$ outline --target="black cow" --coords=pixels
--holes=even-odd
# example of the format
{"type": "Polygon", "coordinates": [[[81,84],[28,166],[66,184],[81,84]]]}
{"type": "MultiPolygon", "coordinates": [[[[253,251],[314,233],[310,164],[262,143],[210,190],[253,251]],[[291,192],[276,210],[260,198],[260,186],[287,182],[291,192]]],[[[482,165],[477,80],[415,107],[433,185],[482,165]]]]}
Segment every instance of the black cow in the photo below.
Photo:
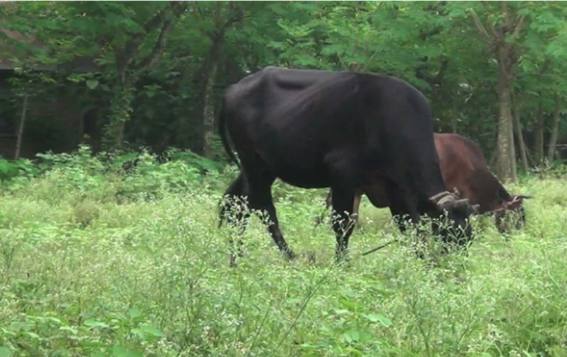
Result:
{"type": "MultiPolygon", "coordinates": [[[[428,103],[419,91],[404,81],[389,76],[347,72],[333,72],[313,70],[298,70],[268,67],[241,80],[226,91],[219,123],[220,134],[227,153],[236,163],[240,162],[241,172],[225,193],[225,200],[221,207],[221,221],[233,207],[234,197],[245,197],[250,208],[266,212],[269,218],[268,229],[276,244],[286,257],[292,258],[294,254],[282,236],[271,194],[271,185],[277,177],[295,186],[307,188],[330,187],[333,193],[332,206],[339,218],[332,221],[337,241],[337,258],[345,254],[352,229],[350,222],[356,188],[378,181],[384,182],[392,214],[398,216],[405,215],[415,223],[423,213],[437,218],[446,212],[451,223],[450,228],[439,232],[446,239],[469,240],[472,234],[467,218],[472,210],[466,199],[460,199],[445,190],[433,141],[432,117],[428,103]]],[[[239,214],[235,219],[245,226],[246,214],[239,214]]]]}

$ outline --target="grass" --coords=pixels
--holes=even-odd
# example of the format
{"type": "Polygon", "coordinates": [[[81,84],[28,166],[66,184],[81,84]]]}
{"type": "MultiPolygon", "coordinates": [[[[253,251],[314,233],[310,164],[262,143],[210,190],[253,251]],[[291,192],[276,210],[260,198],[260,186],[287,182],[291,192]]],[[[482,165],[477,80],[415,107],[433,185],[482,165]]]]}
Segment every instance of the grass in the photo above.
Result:
{"type": "Polygon", "coordinates": [[[419,355],[512,355],[567,356],[567,269],[567,186],[565,178],[526,178],[511,191],[535,196],[526,203],[527,227],[503,237],[488,217],[475,219],[476,239],[466,254],[436,255],[433,251],[427,259],[419,260],[407,244],[393,244],[364,258],[361,253],[393,238],[407,241],[391,223],[388,211],[375,209],[366,201],[362,205],[360,225],[351,238],[351,261],[343,266],[334,265],[334,238],[330,227],[314,224],[324,207],[325,190],[299,190],[277,183],[274,196],[285,238],[301,257],[288,263],[279,254],[258,218],[253,220],[245,236],[245,255],[236,269],[228,267],[229,228],[217,229],[217,206],[221,193],[234,172],[213,175],[198,182],[194,176],[184,182],[179,178],[188,171],[184,165],[147,164],[142,172],[124,173],[96,171],[68,163],[33,177],[5,184],[0,199],[0,356],[167,356],[220,355],[224,356],[419,355]]]}

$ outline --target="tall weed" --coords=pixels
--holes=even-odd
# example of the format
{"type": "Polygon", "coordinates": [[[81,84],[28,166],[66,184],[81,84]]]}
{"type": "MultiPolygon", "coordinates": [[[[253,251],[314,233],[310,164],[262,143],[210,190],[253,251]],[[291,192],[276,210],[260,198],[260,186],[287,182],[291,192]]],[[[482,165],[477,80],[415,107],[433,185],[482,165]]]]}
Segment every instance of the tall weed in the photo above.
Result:
{"type": "Polygon", "coordinates": [[[351,261],[340,266],[334,263],[335,238],[328,224],[315,224],[323,209],[326,191],[298,189],[279,183],[274,188],[280,223],[287,240],[300,258],[286,262],[274,246],[260,218],[252,218],[242,238],[244,255],[236,268],[229,268],[229,243],[239,232],[228,227],[218,228],[218,202],[235,171],[204,168],[182,158],[166,160],[144,152],[118,157],[95,156],[84,150],[74,155],[48,156],[35,168],[36,172],[14,185],[5,181],[0,202],[0,355],[108,355],[112,356],[279,355],[562,355],[567,347],[567,301],[564,293],[567,282],[564,260],[567,250],[567,201],[565,181],[555,176],[525,177],[510,190],[534,196],[526,202],[527,227],[502,237],[488,216],[474,219],[476,238],[468,251],[438,254],[435,242],[426,250],[425,259],[417,259],[411,235],[400,235],[387,210],[376,209],[363,200],[359,225],[351,239],[351,261]],[[364,257],[364,252],[391,239],[396,243],[364,257]]]}

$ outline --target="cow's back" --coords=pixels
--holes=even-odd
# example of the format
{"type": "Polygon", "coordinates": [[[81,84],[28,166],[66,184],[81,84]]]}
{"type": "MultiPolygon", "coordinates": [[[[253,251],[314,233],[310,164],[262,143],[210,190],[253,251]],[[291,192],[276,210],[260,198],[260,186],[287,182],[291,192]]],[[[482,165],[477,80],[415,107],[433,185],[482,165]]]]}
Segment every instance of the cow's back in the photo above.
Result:
{"type": "Polygon", "coordinates": [[[323,81],[337,77],[338,73],[332,72],[308,70],[291,70],[269,66],[259,71],[246,76],[236,83],[228,87],[224,95],[225,107],[230,112],[240,112],[251,107],[264,116],[269,109],[281,105],[281,102],[298,95],[309,88],[323,81]]]}
{"type": "MultiPolygon", "coordinates": [[[[306,187],[325,187],[329,185],[329,179],[337,165],[349,165],[339,170],[351,173],[349,180],[363,180],[367,175],[367,168],[389,160],[388,166],[400,172],[410,170],[397,167],[402,163],[414,166],[409,160],[398,160],[403,151],[414,150],[401,142],[400,137],[410,137],[421,144],[421,148],[407,153],[408,157],[417,161],[433,161],[428,159],[420,160],[423,155],[434,157],[434,147],[425,147],[428,142],[421,137],[432,131],[430,114],[427,102],[421,93],[405,82],[392,77],[370,74],[347,72],[333,72],[313,70],[295,70],[269,67],[248,76],[226,90],[224,109],[227,115],[227,126],[238,153],[252,152],[270,167],[271,173],[294,185],[306,187]]],[[[422,177],[430,177],[431,165],[423,165],[418,171],[422,177]]],[[[430,191],[438,191],[437,186],[430,191]]]]}
{"type": "Polygon", "coordinates": [[[446,186],[451,189],[456,186],[466,177],[476,170],[483,169],[487,167],[485,159],[479,146],[470,140],[460,135],[451,133],[434,133],[434,141],[439,160],[442,173],[446,186]]]}
{"type": "Polygon", "coordinates": [[[469,139],[457,134],[443,133],[434,133],[436,149],[439,157],[439,162],[444,181],[447,189],[451,190],[456,188],[464,197],[469,199],[471,203],[480,205],[479,213],[489,212],[499,207],[502,201],[510,198],[509,194],[498,180],[490,171],[488,167],[484,156],[479,146],[474,142],[469,139]]]}

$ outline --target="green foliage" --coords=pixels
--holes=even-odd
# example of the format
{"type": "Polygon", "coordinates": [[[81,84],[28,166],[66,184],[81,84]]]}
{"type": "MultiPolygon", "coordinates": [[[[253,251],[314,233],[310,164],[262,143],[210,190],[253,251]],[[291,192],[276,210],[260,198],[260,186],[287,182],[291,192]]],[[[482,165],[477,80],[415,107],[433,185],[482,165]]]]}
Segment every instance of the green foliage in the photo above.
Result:
{"type": "Polygon", "coordinates": [[[220,172],[223,168],[222,164],[216,161],[214,161],[194,153],[190,151],[183,151],[175,149],[170,149],[167,153],[167,157],[173,160],[180,160],[195,168],[199,169],[201,173],[211,173],[220,172]]]}
{"type": "Polygon", "coordinates": [[[566,218],[564,175],[557,178],[541,173],[541,177],[528,176],[509,190],[534,196],[526,202],[528,224],[524,229],[501,237],[489,216],[475,219],[476,239],[467,254],[441,255],[427,249],[427,259],[417,259],[410,243],[412,235],[402,237],[390,220],[388,211],[374,209],[364,200],[359,225],[351,240],[351,261],[343,267],[334,265],[334,238],[329,228],[314,225],[324,206],[325,190],[300,190],[278,183],[274,188],[280,220],[289,242],[301,256],[294,262],[286,263],[272,244],[260,220],[253,219],[244,238],[245,255],[236,269],[228,267],[228,238],[235,232],[217,228],[217,204],[231,174],[218,176],[205,164],[208,175],[190,163],[204,160],[191,154],[172,152],[168,162],[146,153],[94,157],[86,147],[73,155],[43,155],[35,174],[16,189],[2,191],[0,199],[0,353],[7,356],[48,354],[136,356],[147,355],[430,355],[561,354],[567,323],[564,288],[567,278],[564,269],[566,218]],[[360,253],[395,237],[401,242],[362,258],[360,253]],[[117,196],[118,190],[131,187],[126,198],[117,196]]]}
{"type": "Polygon", "coordinates": [[[57,154],[49,153],[37,155],[38,159],[35,165],[28,160],[12,162],[0,159],[0,170],[4,189],[22,194],[26,193],[34,197],[58,202],[68,199],[74,202],[73,209],[78,223],[87,225],[100,213],[96,202],[103,201],[122,202],[142,200],[153,200],[175,192],[183,192],[198,186],[211,188],[217,188],[225,183],[219,177],[224,169],[223,165],[200,156],[189,151],[171,150],[161,158],[148,152],[115,154],[100,153],[94,156],[89,147],[83,146],[75,153],[69,154],[65,153],[57,154]],[[40,180],[32,180],[35,176],[40,180]]]}
{"type": "MultiPolygon", "coordinates": [[[[280,65],[290,67],[366,71],[390,74],[405,79],[423,91],[431,102],[437,131],[455,131],[472,137],[489,153],[494,149],[497,127],[497,62],[486,41],[479,33],[471,16],[473,12],[496,31],[503,21],[502,4],[452,3],[387,3],[382,2],[318,3],[187,3],[181,10],[170,4],[162,3],[135,5],[124,3],[20,3],[2,7],[2,28],[27,35],[19,39],[0,31],[8,58],[34,80],[21,82],[10,105],[19,107],[22,95],[30,91],[52,100],[59,88],[71,86],[81,98],[100,109],[103,119],[97,124],[105,129],[105,147],[115,148],[127,143],[136,146],[149,146],[161,153],[173,146],[202,150],[204,131],[201,103],[203,96],[202,76],[215,44],[214,38],[224,29],[220,50],[215,57],[218,68],[213,102],[218,112],[219,98],[227,85],[267,65],[280,65]],[[177,20],[164,36],[163,51],[159,51],[159,60],[151,61],[153,51],[159,43],[160,28],[149,26],[153,18],[160,13],[162,21],[175,15],[177,20]],[[28,71],[36,68],[49,68],[51,71],[28,71]]],[[[567,90],[564,80],[567,32],[564,25],[567,7],[561,3],[527,3],[508,3],[509,10],[525,19],[521,31],[512,40],[516,48],[517,65],[514,78],[514,101],[528,144],[533,143],[534,127],[540,115],[548,116],[554,111],[554,97],[563,98],[567,90]]],[[[34,134],[56,126],[52,118],[46,118],[50,123],[43,124],[38,120],[30,132],[34,134]]],[[[222,154],[222,148],[216,147],[212,157],[222,154]]],[[[560,142],[565,140],[564,125],[560,132],[560,142]]],[[[64,134],[54,130],[53,138],[64,134]]],[[[550,132],[549,122],[543,130],[550,132]]]]}
{"type": "Polygon", "coordinates": [[[24,159],[14,161],[10,161],[0,158],[0,181],[10,180],[16,177],[29,177],[34,176],[38,169],[32,164],[30,160],[24,159]]]}

